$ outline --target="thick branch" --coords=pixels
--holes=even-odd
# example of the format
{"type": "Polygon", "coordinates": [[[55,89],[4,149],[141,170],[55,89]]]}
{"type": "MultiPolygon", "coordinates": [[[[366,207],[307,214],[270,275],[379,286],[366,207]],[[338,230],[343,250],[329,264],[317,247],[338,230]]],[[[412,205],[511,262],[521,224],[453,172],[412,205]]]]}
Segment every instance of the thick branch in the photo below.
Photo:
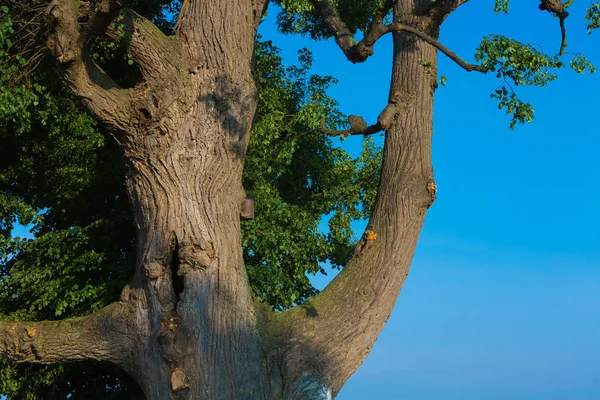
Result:
{"type": "Polygon", "coordinates": [[[56,321],[28,322],[0,322],[0,356],[19,362],[26,362],[44,364],[48,364],[87,360],[110,361],[122,366],[126,364],[128,356],[128,344],[121,333],[123,331],[121,315],[125,312],[123,303],[116,303],[88,316],[56,321]]]}
{"type": "Polygon", "coordinates": [[[130,131],[134,128],[132,122],[134,114],[131,104],[130,91],[121,89],[113,80],[92,61],[88,53],[91,39],[96,33],[96,29],[100,29],[101,21],[96,22],[81,35],[78,29],[77,24],[78,11],[76,2],[69,0],[53,0],[48,8],[48,12],[56,21],[56,28],[48,40],[48,46],[53,54],[64,68],[67,82],[69,86],[77,96],[81,98],[90,111],[114,133],[121,133],[130,131]]]}
{"type": "MultiPolygon", "coordinates": [[[[395,91],[406,94],[401,108],[386,132],[379,188],[367,229],[358,243],[351,259],[340,274],[321,292],[304,304],[282,314],[274,325],[278,326],[289,365],[299,365],[297,374],[301,376],[303,371],[314,371],[331,389],[334,395],[366,357],[389,316],[408,272],[426,212],[435,199],[436,191],[431,160],[433,97],[436,76],[420,66],[423,60],[430,60],[432,67],[436,66],[436,48],[431,46],[416,46],[408,52],[405,48],[415,41],[410,35],[394,35],[394,64],[391,87],[395,91]]],[[[413,3],[407,0],[402,6],[413,3]]]]}
{"type": "Polygon", "coordinates": [[[127,9],[122,12],[123,17],[118,19],[118,23],[109,25],[105,31],[108,37],[116,41],[126,41],[127,49],[132,55],[144,78],[148,81],[170,81],[179,76],[187,76],[185,72],[192,68],[201,69],[201,65],[190,66],[187,62],[187,58],[181,47],[173,37],[168,37],[150,21],[131,10],[127,9]]]}
{"type": "Polygon", "coordinates": [[[429,16],[431,17],[435,25],[439,27],[442,23],[448,16],[462,5],[468,2],[468,0],[443,0],[439,1],[432,2],[428,11],[429,16]]]}
{"type": "Polygon", "coordinates": [[[322,15],[325,23],[333,33],[336,41],[346,56],[348,60],[354,63],[363,62],[373,54],[373,48],[376,41],[386,34],[393,32],[407,32],[418,37],[438,49],[461,67],[467,71],[488,72],[485,68],[465,61],[435,38],[418,29],[408,25],[395,22],[390,25],[383,25],[383,18],[395,2],[390,0],[386,1],[381,7],[376,10],[371,26],[369,30],[361,41],[357,42],[348,28],[336,12],[329,4],[326,0],[312,0],[313,5],[322,15]]]}

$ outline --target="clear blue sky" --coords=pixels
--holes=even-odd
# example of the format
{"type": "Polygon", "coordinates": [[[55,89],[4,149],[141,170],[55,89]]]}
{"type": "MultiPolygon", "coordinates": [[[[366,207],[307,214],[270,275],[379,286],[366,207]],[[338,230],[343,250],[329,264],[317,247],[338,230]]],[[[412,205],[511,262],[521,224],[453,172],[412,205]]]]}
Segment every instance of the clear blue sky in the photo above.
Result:
{"type": "MultiPolygon", "coordinates": [[[[600,129],[597,123],[600,88],[600,75],[583,76],[564,70],[559,80],[545,89],[519,90],[521,97],[535,105],[535,122],[509,131],[509,119],[488,96],[499,83],[492,77],[467,74],[440,54],[440,74],[448,77],[448,85],[437,90],[433,155],[439,197],[427,217],[412,269],[390,320],[369,357],[341,391],[339,400],[386,399],[425,400],[600,400],[600,213],[597,207],[600,190],[599,166],[600,129]]],[[[333,42],[317,43],[300,37],[278,35],[273,27],[274,9],[260,29],[263,36],[281,47],[285,61],[293,63],[298,48],[309,47],[315,54],[315,73],[334,75],[341,81],[330,93],[339,100],[343,113],[363,115],[372,123],[386,103],[391,67],[391,41],[383,40],[376,48],[376,56],[360,66],[348,63],[333,42]]],[[[482,36],[492,33],[503,34],[528,43],[538,43],[548,53],[557,53],[560,38],[557,21],[539,10],[535,1],[512,1],[512,14],[495,16],[492,1],[471,1],[444,23],[440,40],[470,61],[482,36]]],[[[582,51],[600,67],[600,32],[586,36],[582,8],[588,3],[576,2],[568,22],[569,52],[582,51]]],[[[358,148],[360,139],[348,141],[351,151],[358,148]]]]}

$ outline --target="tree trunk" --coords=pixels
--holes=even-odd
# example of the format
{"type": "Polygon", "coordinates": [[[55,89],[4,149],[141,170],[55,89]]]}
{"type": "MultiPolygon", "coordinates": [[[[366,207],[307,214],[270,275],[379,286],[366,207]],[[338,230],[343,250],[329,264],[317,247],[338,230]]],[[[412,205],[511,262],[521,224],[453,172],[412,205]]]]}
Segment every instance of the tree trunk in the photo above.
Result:
{"type": "MultiPolygon", "coordinates": [[[[408,32],[395,32],[390,101],[401,101],[400,110],[386,134],[381,181],[370,223],[346,269],[320,294],[303,305],[284,313],[272,313],[253,299],[243,260],[240,233],[240,208],[245,195],[241,182],[244,158],[258,96],[252,78],[253,45],[257,27],[266,3],[258,0],[232,0],[224,2],[184,1],[177,28],[177,40],[165,37],[140,18],[130,18],[131,49],[147,81],[131,90],[121,89],[87,59],[85,48],[94,32],[78,33],[75,1],[55,0],[51,13],[59,21],[51,45],[56,56],[64,61],[67,81],[95,115],[106,124],[121,145],[128,168],[127,185],[137,229],[137,269],[131,284],[124,290],[118,307],[119,335],[102,335],[102,350],[136,379],[148,399],[328,399],[335,395],[367,356],[390,314],[408,271],[426,212],[436,196],[430,157],[433,95],[437,83],[436,48],[408,32]]],[[[415,1],[403,0],[395,3],[395,21],[426,30],[415,15],[415,1]]],[[[0,353],[5,353],[12,336],[3,336],[0,328],[0,353]]],[[[86,358],[84,345],[76,359],[86,358]]],[[[108,15],[116,10],[99,8],[108,15]]],[[[25,339],[32,338],[24,325],[25,339]]],[[[73,326],[84,325],[83,319],[73,326]]]]}
{"type": "MultiPolygon", "coordinates": [[[[409,33],[397,32],[394,36],[393,69],[390,90],[390,102],[401,100],[400,111],[391,127],[386,131],[381,179],[377,197],[368,226],[355,251],[353,258],[344,269],[322,293],[283,316],[282,327],[296,340],[289,342],[288,363],[295,366],[294,376],[299,376],[311,368],[318,373],[319,380],[335,396],[350,376],[355,372],[369,352],[388,319],[408,273],[427,210],[435,200],[435,185],[431,160],[432,121],[434,92],[437,85],[437,52],[434,47],[409,33]],[[308,343],[311,351],[305,351],[308,343]]],[[[414,25],[412,1],[403,1],[395,5],[395,21],[414,25]]]]}

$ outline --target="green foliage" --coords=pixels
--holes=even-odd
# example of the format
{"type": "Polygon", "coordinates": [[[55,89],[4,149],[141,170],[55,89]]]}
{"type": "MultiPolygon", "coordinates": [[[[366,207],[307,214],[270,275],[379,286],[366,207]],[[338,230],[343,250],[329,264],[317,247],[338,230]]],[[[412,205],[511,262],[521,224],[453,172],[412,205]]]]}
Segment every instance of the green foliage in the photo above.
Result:
{"type": "Polygon", "coordinates": [[[495,0],[494,12],[497,14],[502,13],[508,13],[509,11],[509,0],[495,0]]]}
{"type": "Polygon", "coordinates": [[[533,45],[521,43],[513,39],[498,35],[491,35],[484,38],[477,50],[475,57],[481,66],[493,72],[497,71],[497,76],[511,81],[516,85],[524,85],[545,87],[549,82],[554,80],[557,76],[553,69],[562,68],[564,65],[557,56],[553,56],[543,53],[535,48],[533,45]]]}
{"type": "Polygon", "coordinates": [[[590,35],[594,29],[600,28],[600,3],[595,3],[591,5],[586,9],[586,14],[585,18],[587,21],[587,31],[590,35]]]}
{"type": "MultiPolygon", "coordinates": [[[[0,315],[4,319],[51,319],[88,313],[116,299],[121,289],[130,277],[134,258],[134,231],[123,189],[120,157],[112,143],[106,140],[101,129],[72,96],[50,64],[43,59],[32,75],[21,75],[22,66],[31,61],[26,55],[35,56],[35,52],[25,52],[13,38],[22,27],[5,12],[0,20],[0,151],[0,315]],[[17,223],[30,226],[35,236],[34,240],[12,237],[11,232],[17,223]]],[[[130,388],[127,398],[140,397],[130,379],[110,365],[89,363],[83,369],[77,365],[42,367],[0,362],[0,392],[17,399],[39,399],[74,398],[85,399],[102,397],[99,393],[111,394],[113,399],[130,388]]]]}
{"type": "Polygon", "coordinates": [[[330,126],[341,125],[343,116],[336,110],[337,103],[326,94],[327,87],[336,81],[330,76],[308,75],[313,56],[306,49],[300,50],[298,65],[284,68],[277,49],[269,42],[257,42],[256,62],[260,101],[248,151],[243,183],[247,192],[257,197],[255,220],[243,222],[243,242],[245,259],[251,283],[256,295],[278,310],[300,303],[315,293],[306,275],[324,272],[320,264],[328,260],[335,267],[342,267],[350,256],[353,243],[352,221],[367,216],[370,208],[361,200],[366,193],[373,198],[377,176],[364,180],[367,169],[372,167],[373,152],[378,154],[378,150],[369,145],[359,160],[354,160],[343,150],[334,146],[330,138],[317,130],[324,118],[330,126]],[[324,214],[330,214],[329,234],[319,233],[319,225],[324,214]]]}
{"type": "MultiPolygon", "coordinates": [[[[35,12],[41,1],[29,0],[0,7],[0,192],[0,317],[4,319],[54,319],[86,314],[117,299],[121,288],[130,278],[135,260],[135,232],[123,187],[124,175],[117,147],[71,94],[42,53],[49,25],[43,12],[35,12]],[[29,225],[35,238],[28,240],[11,235],[17,225],[29,225]]],[[[347,262],[354,246],[351,222],[368,216],[375,199],[382,153],[372,139],[364,139],[362,154],[355,160],[318,129],[323,119],[330,128],[345,125],[336,103],[326,92],[335,81],[331,76],[310,75],[312,56],[308,50],[300,51],[297,65],[285,67],[272,42],[257,42],[256,79],[260,97],[242,181],[248,194],[256,196],[256,219],[242,222],[244,255],[252,287],[257,297],[279,311],[304,301],[316,292],[306,275],[322,273],[324,262],[338,268],[347,262]]],[[[142,398],[138,388],[126,375],[107,364],[87,363],[84,369],[77,365],[49,366],[16,365],[0,360],[0,392],[14,399],[109,399],[142,398]]],[[[492,35],[483,39],[475,58],[483,66],[496,73],[504,83],[491,95],[512,118],[510,126],[533,120],[533,107],[517,98],[512,86],[546,86],[564,64],[558,59],[507,37],[492,35]]],[[[96,62],[123,87],[135,86],[139,77],[121,20],[114,26],[124,32],[115,39],[101,38],[95,41],[92,54],[96,62]]],[[[277,17],[280,29],[321,39],[331,36],[309,0],[276,0],[282,8],[277,17]]],[[[331,4],[353,33],[367,30],[372,13],[383,0],[331,0],[331,4]]],[[[133,1],[136,12],[154,22],[164,33],[173,34],[174,16],[181,5],[178,0],[133,1]]],[[[587,8],[588,33],[600,26],[600,3],[587,8]]],[[[569,63],[576,72],[594,72],[594,66],[580,54],[569,63]]],[[[508,0],[495,0],[495,12],[508,12],[508,0]]]]}
{"type": "MultiPolygon", "coordinates": [[[[314,39],[324,39],[332,36],[328,29],[323,25],[322,17],[314,9],[310,0],[277,0],[276,3],[281,6],[281,10],[276,17],[281,31],[287,33],[296,33],[307,34],[314,39]]],[[[381,0],[330,0],[329,3],[337,12],[353,34],[360,30],[364,32],[367,30],[370,23],[370,17],[375,9],[384,2],[381,0]]]]}
{"type": "Polygon", "coordinates": [[[87,362],[84,369],[80,364],[68,364],[50,367],[23,364],[16,366],[0,358],[0,391],[10,399],[29,400],[52,400],[61,399],[84,400],[102,400],[106,399],[117,400],[144,400],[145,398],[133,380],[124,373],[115,373],[115,367],[109,364],[93,362],[87,362]]]}
{"type": "Polygon", "coordinates": [[[499,100],[498,109],[506,109],[506,113],[513,116],[510,123],[509,128],[513,130],[517,122],[521,123],[532,122],[534,111],[531,105],[520,100],[512,90],[512,88],[510,93],[506,86],[502,86],[494,91],[489,97],[499,100]]]}
{"type": "MultiPolygon", "coordinates": [[[[481,66],[492,72],[496,72],[496,77],[502,79],[503,84],[497,89],[490,96],[498,101],[498,108],[503,109],[511,116],[510,129],[514,129],[516,123],[524,123],[533,121],[534,111],[532,105],[523,101],[517,96],[513,87],[524,86],[531,86],[544,87],[558,77],[557,71],[565,66],[559,57],[546,54],[538,50],[534,45],[521,43],[513,39],[498,35],[491,35],[484,38],[476,51],[475,58],[481,66]]],[[[571,59],[570,66],[576,73],[595,73],[595,66],[582,54],[578,54],[571,59]]]]}
{"type": "Polygon", "coordinates": [[[520,100],[513,91],[512,86],[535,86],[544,87],[550,82],[557,78],[556,70],[565,66],[557,56],[548,55],[538,50],[532,45],[521,43],[513,39],[498,35],[492,35],[484,37],[476,52],[475,58],[481,66],[492,72],[497,72],[496,76],[506,83],[490,95],[499,101],[498,109],[505,109],[506,113],[512,116],[509,128],[514,129],[517,122],[522,123],[533,121],[533,106],[520,100]]]}
{"type": "Polygon", "coordinates": [[[574,57],[571,61],[570,65],[572,69],[576,72],[581,74],[586,73],[595,73],[596,71],[595,67],[583,54],[579,54],[574,57]]]}

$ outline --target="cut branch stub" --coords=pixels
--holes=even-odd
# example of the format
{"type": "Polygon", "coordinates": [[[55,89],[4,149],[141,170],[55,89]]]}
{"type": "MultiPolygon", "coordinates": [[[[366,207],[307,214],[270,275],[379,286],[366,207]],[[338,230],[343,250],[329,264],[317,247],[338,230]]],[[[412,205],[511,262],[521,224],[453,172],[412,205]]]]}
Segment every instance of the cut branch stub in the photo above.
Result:
{"type": "Polygon", "coordinates": [[[181,369],[177,369],[172,373],[171,378],[171,386],[173,391],[178,391],[189,387],[189,385],[186,381],[186,377],[184,371],[181,369]]]}
{"type": "Polygon", "coordinates": [[[247,196],[244,200],[241,205],[241,219],[244,220],[250,220],[254,219],[255,215],[255,196],[247,196]]]}

